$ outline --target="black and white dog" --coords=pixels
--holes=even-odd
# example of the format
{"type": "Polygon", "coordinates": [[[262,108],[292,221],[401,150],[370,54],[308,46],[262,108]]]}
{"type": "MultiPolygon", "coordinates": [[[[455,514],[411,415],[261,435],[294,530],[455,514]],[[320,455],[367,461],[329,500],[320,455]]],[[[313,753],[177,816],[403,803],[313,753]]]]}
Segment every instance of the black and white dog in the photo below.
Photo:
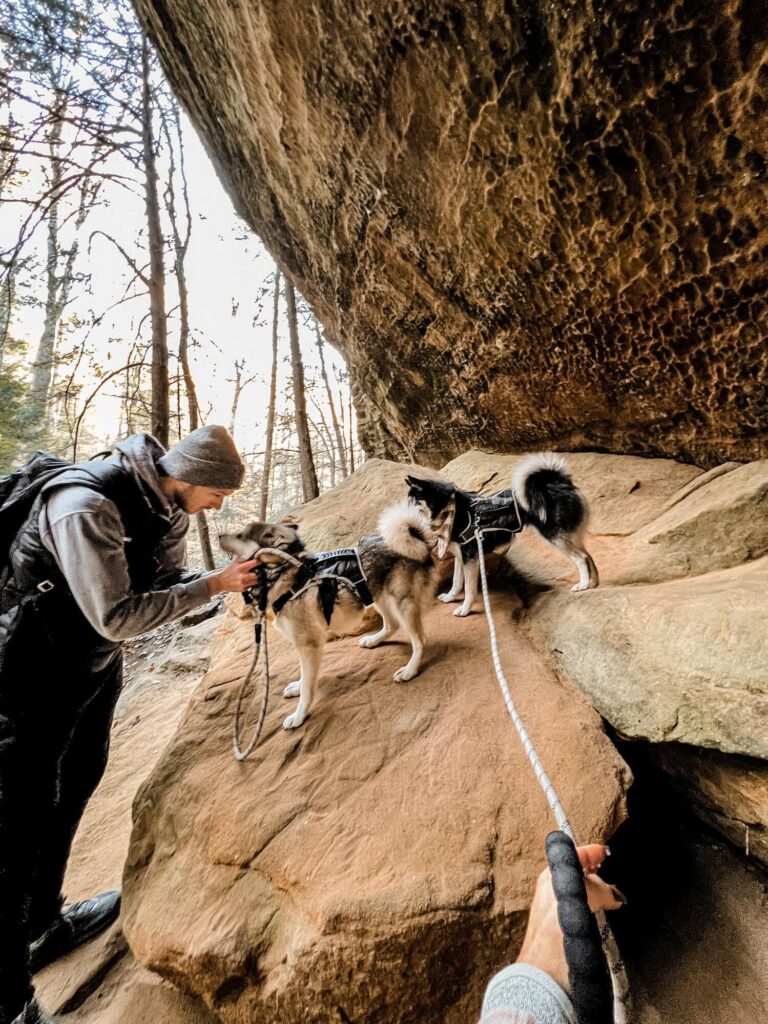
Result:
{"type": "Polygon", "coordinates": [[[579,571],[579,581],[572,587],[573,591],[583,591],[597,586],[599,581],[595,563],[585,548],[582,536],[588,522],[588,508],[585,498],[574,484],[561,457],[550,452],[526,457],[514,470],[511,487],[484,499],[451,483],[407,476],[410,501],[427,508],[434,531],[446,533],[447,547],[455,556],[453,581],[449,591],[438,596],[445,603],[460,600],[463,591],[463,603],[453,614],[461,617],[469,615],[477,593],[479,569],[474,525],[482,519],[482,548],[484,553],[507,554],[516,533],[531,525],[544,539],[573,560],[579,571]]]}
{"type": "Polygon", "coordinates": [[[255,557],[261,549],[279,550],[293,556],[290,562],[272,554],[265,554],[268,603],[275,617],[275,624],[296,647],[300,664],[300,678],[284,688],[284,697],[300,697],[296,711],[284,720],[284,729],[301,727],[310,710],[319,679],[321,659],[329,628],[341,634],[358,629],[363,620],[364,607],[373,604],[384,622],[380,631],[361,637],[358,644],[369,649],[377,646],[402,626],[411,645],[411,659],[394,673],[394,680],[406,683],[419,673],[425,642],[422,614],[434,599],[437,571],[432,555],[433,540],[425,512],[404,502],[381,513],[377,533],[362,537],[357,548],[312,554],[306,551],[295,524],[251,522],[238,532],[222,534],[218,540],[223,550],[242,559],[255,557]]]}

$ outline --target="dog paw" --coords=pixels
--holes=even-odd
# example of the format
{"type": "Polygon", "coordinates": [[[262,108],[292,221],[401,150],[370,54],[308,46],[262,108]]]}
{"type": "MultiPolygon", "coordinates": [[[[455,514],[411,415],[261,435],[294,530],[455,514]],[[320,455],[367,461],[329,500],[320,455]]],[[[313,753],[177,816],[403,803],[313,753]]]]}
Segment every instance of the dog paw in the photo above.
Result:
{"type": "Polygon", "coordinates": [[[283,691],[283,697],[288,698],[299,696],[300,692],[300,681],[295,681],[286,686],[283,691]]]}
{"type": "Polygon", "coordinates": [[[459,595],[454,595],[449,592],[439,595],[438,596],[438,600],[444,603],[451,603],[459,599],[459,595]]]}
{"type": "Polygon", "coordinates": [[[575,593],[578,592],[582,592],[592,588],[590,582],[584,582],[586,583],[580,581],[572,586],[571,590],[575,593]]]}
{"type": "Polygon", "coordinates": [[[285,730],[289,730],[297,728],[301,726],[307,717],[305,713],[299,713],[298,711],[286,717],[283,723],[283,727],[285,730]]]}
{"type": "Polygon", "coordinates": [[[393,676],[393,679],[398,682],[406,682],[411,680],[418,674],[418,670],[412,670],[406,665],[396,671],[393,676]]]}
{"type": "Polygon", "coordinates": [[[469,615],[471,611],[471,608],[466,608],[463,606],[454,611],[454,617],[465,617],[469,615]]]}
{"type": "Polygon", "coordinates": [[[361,637],[358,641],[359,645],[364,648],[372,648],[378,645],[381,642],[375,634],[372,634],[361,637]]]}

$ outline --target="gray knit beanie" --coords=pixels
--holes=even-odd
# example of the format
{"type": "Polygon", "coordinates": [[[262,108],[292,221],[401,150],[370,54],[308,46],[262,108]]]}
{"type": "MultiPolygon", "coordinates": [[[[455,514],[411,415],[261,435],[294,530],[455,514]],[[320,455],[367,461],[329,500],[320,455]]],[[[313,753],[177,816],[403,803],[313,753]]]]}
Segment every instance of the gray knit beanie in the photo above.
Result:
{"type": "Polygon", "coordinates": [[[235,489],[241,486],[244,474],[244,468],[231,435],[224,426],[212,425],[197,429],[169,449],[158,461],[158,465],[165,474],[190,484],[207,487],[226,489],[235,489]]]}

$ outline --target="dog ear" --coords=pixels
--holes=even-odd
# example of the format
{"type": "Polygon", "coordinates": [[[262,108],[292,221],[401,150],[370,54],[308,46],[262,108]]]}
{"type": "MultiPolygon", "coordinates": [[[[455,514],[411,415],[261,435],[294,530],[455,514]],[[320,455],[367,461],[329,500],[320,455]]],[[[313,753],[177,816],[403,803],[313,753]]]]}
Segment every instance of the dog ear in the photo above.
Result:
{"type": "Polygon", "coordinates": [[[424,490],[424,485],[426,481],[409,475],[406,475],[405,481],[409,486],[409,490],[412,492],[420,492],[424,490]]]}
{"type": "Polygon", "coordinates": [[[283,528],[289,529],[297,533],[298,533],[299,529],[299,524],[292,521],[288,521],[281,519],[278,523],[279,526],[283,528]]]}

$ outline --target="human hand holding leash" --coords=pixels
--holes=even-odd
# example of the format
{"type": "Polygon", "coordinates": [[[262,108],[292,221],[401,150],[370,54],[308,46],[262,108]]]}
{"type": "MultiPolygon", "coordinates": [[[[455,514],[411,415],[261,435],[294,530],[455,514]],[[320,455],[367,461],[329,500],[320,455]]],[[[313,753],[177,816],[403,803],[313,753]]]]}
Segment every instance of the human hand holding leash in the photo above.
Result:
{"type": "Polygon", "coordinates": [[[609,850],[603,844],[596,844],[576,848],[566,833],[555,831],[546,836],[547,865],[538,878],[523,945],[517,960],[498,971],[486,988],[479,1024],[518,1024],[522,1021],[567,1024],[576,1020],[593,1024],[607,1024],[627,1019],[623,1013],[616,1014],[616,995],[595,919],[591,915],[619,907],[627,901],[620,892],[595,874],[609,850]],[[590,927],[583,927],[589,922],[595,935],[589,936],[590,927]]]}
{"type": "Polygon", "coordinates": [[[234,559],[228,565],[206,577],[210,596],[214,596],[221,593],[230,592],[241,593],[254,586],[255,580],[253,570],[258,564],[258,559],[252,559],[245,561],[234,559]]]}
{"type": "MultiPolygon", "coordinates": [[[[570,990],[568,970],[564,949],[563,936],[558,919],[557,899],[554,894],[550,869],[545,868],[539,876],[531,908],[528,929],[517,961],[535,966],[551,976],[566,993],[570,990]]],[[[585,882],[588,904],[592,911],[618,909],[626,900],[619,891],[596,874],[608,852],[608,848],[600,843],[576,848],[578,859],[585,873],[585,882]]]]}

